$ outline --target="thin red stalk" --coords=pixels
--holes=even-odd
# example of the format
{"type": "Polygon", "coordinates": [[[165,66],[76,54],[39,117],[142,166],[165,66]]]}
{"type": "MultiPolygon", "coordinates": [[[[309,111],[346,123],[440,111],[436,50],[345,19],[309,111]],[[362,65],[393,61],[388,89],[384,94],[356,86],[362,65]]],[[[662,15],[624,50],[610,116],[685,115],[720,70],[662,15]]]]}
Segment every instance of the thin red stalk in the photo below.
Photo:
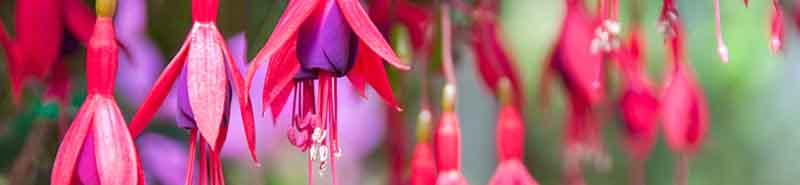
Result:
{"type": "Polygon", "coordinates": [[[645,185],[645,177],[646,175],[645,170],[645,165],[644,161],[635,159],[629,161],[629,184],[632,185],[645,185]]]}
{"type": "Polygon", "coordinates": [[[49,134],[50,130],[50,124],[38,122],[40,123],[33,123],[33,128],[26,138],[21,150],[14,161],[10,169],[9,174],[10,175],[8,180],[9,184],[28,184],[30,181],[29,177],[30,177],[34,164],[41,153],[42,143],[49,134]]]}
{"type": "Polygon", "coordinates": [[[619,8],[619,0],[610,0],[610,8],[609,6],[610,12],[609,11],[610,16],[610,19],[615,21],[618,20],[619,8]]]}
{"type": "Polygon", "coordinates": [[[207,145],[204,138],[203,140],[202,136],[200,139],[199,137],[200,143],[199,142],[200,148],[200,152],[199,161],[200,165],[199,176],[199,185],[206,185],[208,184],[207,179],[208,168],[207,163],[206,149],[207,145]]]}
{"type": "Polygon", "coordinates": [[[189,156],[187,160],[187,167],[185,179],[185,185],[193,185],[193,170],[195,161],[196,147],[196,143],[198,139],[197,136],[197,129],[191,129],[190,131],[189,156]]]}
{"type": "Polygon", "coordinates": [[[456,83],[456,79],[452,55],[452,34],[450,18],[449,12],[449,8],[446,4],[442,6],[441,10],[442,18],[441,16],[442,32],[442,66],[444,74],[448,84],[455,85],[456,83]]]}
{"type": "Polygon", "coordinates": [[[714,0],[715,18],[716,36],[718,48],[717,49],[722,62],[727,63],[729,58],[728,57],[728,50],[723,38],[721,30],[721,24],[720,7],[719,0],[714,0]]]}
{"type": "MultiPolygon", "coordinates": [[[[464,13],[469,15],[472,11],[474,9],[468,4],[462,0],[450,0],[450,2],[454,5],[456,9],[463,12],[464,13]]],[[[489,0],[493,2],[481,2],[484,3],[493,3],[495,2],[491,0],[489,0]]]]}

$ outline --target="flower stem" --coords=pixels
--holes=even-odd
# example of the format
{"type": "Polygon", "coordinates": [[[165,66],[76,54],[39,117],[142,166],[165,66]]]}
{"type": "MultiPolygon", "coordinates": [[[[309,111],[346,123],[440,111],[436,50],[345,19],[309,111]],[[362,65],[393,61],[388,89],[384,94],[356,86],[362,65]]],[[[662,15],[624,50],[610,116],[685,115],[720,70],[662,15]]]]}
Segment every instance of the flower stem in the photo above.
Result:
{"type": "Polygon", "coordinates": [[[678,159],[676,160],[675,169],[674,185],[688,185],[689,158],[687,154],[678,154],[678,159]]]}
{"type": "Polygon", "coordinates": [[[452,34],[450,18],[449,11],[449,5],[443,4],[441,10],[442,15],[441,19],[442,29],[442,64],[444,74],[448,84],[456,85],[456,79],[454,69],[452,54],[452,34]]]}

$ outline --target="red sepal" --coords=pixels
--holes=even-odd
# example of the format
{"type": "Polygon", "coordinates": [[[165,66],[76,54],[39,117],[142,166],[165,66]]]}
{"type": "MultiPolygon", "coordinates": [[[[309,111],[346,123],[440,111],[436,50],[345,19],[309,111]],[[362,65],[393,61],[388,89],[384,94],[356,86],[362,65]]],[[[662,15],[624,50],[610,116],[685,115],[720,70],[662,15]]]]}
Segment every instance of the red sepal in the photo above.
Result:
{"type": "Polygon", "coordinates": [[[95,17],[92,9],[86,6],[79,0],[66,0],[63,2],[64,8],[64,13],[64,23],[70,32],[82,43],[87,44],[93,31],[95,21],[95,17]]]}
{"type": "Polygon", "coordinates": [[[279,50],[285,49],[284,46],[287,42],[296,44],[294,37],[296,37],[296,32],[302,24],[309,16],[317,6],[317,5],[320,0],[294,0],[290,1],[267,42],[252,61],[247,77],[248,81],[251,81],[255,73],[254,69],[258,69],[264,62],[270,61],[279,50]]]}
{"type": "MultiPolygon", "coordinates": [[[[342,11],[342,13],[353,31],[359,37],[361,42],[365,44],[370,50],[395,67],[402,70],[410,70],[409,66],[401,62],[399,58],[387,42],[361,6],[359,0],[337,0],[339,7],[342,11]]],[[[359,52],[364,52],[364,50],[359,49],[359,52]]]]}
{"type": "Polygon", "coordinates": [[[188,37],[184,42],[177,54],[170,62],[168,66],[164,70],[143,102],[141,106],[137,111],[130,124],[129,129],[133,138],[135,138],[146,128],[150,121],[158,110],[169,93],[175,81],[182,70],[183,67],[186,62],[186,58],[190,44],[188,37]]]}
{"type": "Polygon", "coordinates": [[[359,71],[364,72],[363,77],[360,78],[365,78],[367,83],[380,95],[389,106],[398,110],[398,111],[402,111],[393,94],[392,88],[383,65],[380,61],[380,57],[370,50],[366,49],[366,43],[360,42],[355,64],[354,68],[360,68],[359,71]]]}
{"type": "Polygon", "coordinates": [[[69,129],[65,135],[59,147],[53,167],[51,178],[51,184],[56,185],[63,185],[72,184],[74,177],[77,163],[80,152],[89,130],[91,128],[95,105],[93,101],[86,101],[78,112],[69,129]]]}
{"type": "Polygon", "coordinates": [[[255,135],[254,120],[251,100],[248,92],[245,86],[245,81],[231,54],[230,49],[226,45],[222,36],[219,32],[216,32],[216,38],[217,42],[223,45],[223,53],[225,57],[226,67],[232,78],[229,81],[233,87],[234,92],[237,95],[242,116],[244,130],[250,153],[252,158],[256,164],[256,166],[260,166],[260,163],[255,152],[255,135]]]}

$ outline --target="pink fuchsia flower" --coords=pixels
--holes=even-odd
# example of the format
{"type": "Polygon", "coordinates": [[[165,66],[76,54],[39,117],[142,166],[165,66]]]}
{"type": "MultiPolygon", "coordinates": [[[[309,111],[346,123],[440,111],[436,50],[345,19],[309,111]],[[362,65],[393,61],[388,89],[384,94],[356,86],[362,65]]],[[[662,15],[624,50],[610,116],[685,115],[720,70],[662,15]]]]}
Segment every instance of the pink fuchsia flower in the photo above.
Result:
{"type": "MultiPolygon", "coordinates": [[[[258,163],[255,153],[255,135],[252,111],[249,98],[244,86],[244,81],[226,44],[216,25],[216,20],[218,5],[218,0],[192,0],[193,26],[187,38],[177,55],[172,60],[159,78],[151,91],[133,119],[130,126],[131,134],[135,137],[145,128],[168,94],[172,87],[179,78],[177,86],[178,106],[182,107],[179,111],[179,126],[189,129],[191,135],[190,146],[200,148],[200,183],[210,180],[215,184],[221,182],[222,174],[219,153],[227,135],[227,121],[230,103],[231,89],[237,94],[243,119],[245,134],[252,159],[258,163]],[[199,133],[199,146],[195,146],[197,141],[199,133]],[[207,158],[205,148],[209,148],[207,158]],[[210,167],[204,164],[210,161],[210,167]],[[185,87],[186,91],[181,90],[185,87]]],[[[194,161],[194,152],[190,152],[190,161],[194,161]]],[[[191,171],[193,166],[189,163],[187,170],[191,171]]]]}
{"type": "Polygon", "coordinates": [[[538,185],[538,183],[530,174],[522,162],[524,147],[524,134],[525,130],[522,118],[516,106],[512,105],[512,89],[508,79],[500,79],[498,91],[500,103],[502,104],[498,118],[497,124],[496,139],[497,154],[500,162],[497,169],[488,184],[493,185],[538,185]]]}
{"type": "Polygon", "coordinates": [[[60,146],[52,171],[51,184],[145,184],[137,152],[122,115],[113,97],[114,84],[117,67],[117,52],[118,48],[111,19],[115,6],[115,0],[97,1],[99,19],[98,17],[93,35],[89,43],[87,54],[87,75],[88,95],[60,146]]]}
{"type": "Polygon", "coordinates": [[[689,65],[685,57],[685,52],[684,43],[685,33],[683,29],[683,25],[675,9],[672,1],[664,1],[660,23],[665,35],[667,50],[668,48],[668,60],[672,63],[672,67],[666,72],[666,86],[663,92],[661,113],[664,121],[664,128],[667,143],[673,151],[680,156],[676,163],[676,173],[675,177],[676,184],[686,184],[688,176],[688,157],[696,152],[699,148],[703,140],[708,128],[708,108],[702,90],[694,78],[689,65]]]}
{"type": "Polygon", "coordinates": [[[783,10],[781,9],[777,0],[772,0],[772,13],[770,23],[770,35],[769,39],[770,43],[770,47],[773,53],[777,53],[781,50],[783,41],[783,10]]]}
{"type": "Polygon", "coordinates": [[[5,50],[8,72],[10,79],[12,96],[15,102],[19,103],[24,86],[29,79],[41,80],[51,86],[58,86],[64,81],[50,78],[62,78],[63,76],[51,76],[51,70],[61,70],[58,64],[60,59],[61,44],[65,27],[79,40],[83,43],[88,43],[95,22],[93,13],[78,0],[28,0],[17,2],[15,14],[15,38],[10,37],[0,21],[0,42],[5,50]]]}
{"type": "Polygon", "coordinates": [[[416,132],[416,136],[417,142],[414,148],[410,164],[410,178],[409,183],[412,185],[428,185],[436,183],[437,175],[437,164],[434,158],[430,139],[431,133],[432,116],[430,110],[423,109],[418,116],[416,132]]]}
{"type": "Polygon", "coordinates": [[[599,19],[590,15],[585,8],[582,0],[565,0],[567,9],[560,35],[553,48],[552,52],[545,63],[542,79],[540,83],[543,101],[546,101],[548,88],[552,74],[561,77],[568,94],[568,117],[565,125],[564,144],[563,150],[565,159],[564,171],[566,184],[583,184],[581,162],[587,158],[600,168],[606,166],[606,158],[603,144],[600,133],[601,125],[595,116],[592,109],[603,101],[604,93],[604,59],[606,52],[614,50],[611,27],[599,23],[614,19],[602,16],[599,19]]]}
{"type": "Polygon", "coordinates": [[[657,123],[660,113],[660,101],[655,93],[654,88],[644,72],[644,44],[638,24],[635,24],[630,34],[628,43],[624,45],[613,53],[615,59],[620,70],[623,81],[623,93],[619,100],[618,105],[621,109],[623,122],[624,144],[626,152],[631,160],[629,169],[630,173],[631,184],[636,185],[640,185],[644,184],[644,168],[645,162],[649,156],[657,137],[657,123]]]}
{"type": "Polygon", "coordinates": [[[522,96],[524,88],[520,80],[516,63],[512,58],[503,45],[500,34],[502,31],[497,21],[496,11],[490,3],[481,3],[472,14],[473,20],[471,28],[471,32],[472,40],[471,44],[476,57],[477,69],[485,85],[492,92],[498,92],[499,85],[498,85],[500,78],[505,78],[510,80],[513,91],[514,104],[519,110],[523,109],[524,96],[522,96]]]}
{"type": "Polygon", "coordinates": [[[461,170],[461,149],[462,145],[461,140],[460,124],[455,110],[456,94],[455,86],[451,84],[447,84],[444,89],[442,113],[437,127],[435,133],[435,150],[437,174],[436,185],[467,185],[468,183],[461,170]]]}
{"type": "Polygon", "coordinates": [[[265,82],[262,103],[271,107],[273,117],[277,116],[283,108],[291,94],[295,94],[292,103],[292,124],[288,133],[290,142],[303,151],[309,151],[309,163],[320,161],[320,169],[326,169],[329,161],[335,172],[335,160],[328,160],[340,155],[341,149],[339,145],[337,119],[337,78],[348,76],[357,91],[363,95],[366,84],[370,84],[392,107],[399,109],[380,60],[385,59],[391,64],[401,69],[409,69],[406,65],[402,64],[361,6],[358,0],[307,0],[305,1],[291,1],[287,7],[272,35],[253,61],[248,72],[248,80],[252,81],[255,71],[264,63],[269,61],[267,76],[265,82]],[[314,81],[318,81],[315,88],[314,81]]]}

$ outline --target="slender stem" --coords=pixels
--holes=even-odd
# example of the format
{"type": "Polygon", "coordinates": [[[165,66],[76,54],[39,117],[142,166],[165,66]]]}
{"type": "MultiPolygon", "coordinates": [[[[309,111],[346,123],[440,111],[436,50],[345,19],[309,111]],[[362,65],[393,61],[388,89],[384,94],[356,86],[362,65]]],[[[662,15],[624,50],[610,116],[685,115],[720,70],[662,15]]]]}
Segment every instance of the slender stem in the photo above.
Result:
{"type": "Polygon", "coordinates": [[[645,175],[646,177],[645,168],[645,161],[637,159],[631,159],[629,163],[629,184],[632,185],[645,185],[645,175]]]}
{"type": "Polygon", "coordinates": [[[677,154],[679,155],[675,165],[675,177],[674,181],[675,185],[688,185],[689,162],[689,159],[688,155],[684,154],[677,154]]]}
{"type": "Polygon", "coordinates": [[[441,9],[441,13],[442,15],[441,19],[442,29],[442,65],[444,74],[448,84],[456,85],[456,78],[454,70],[453,60],[452,55],[452,34],[450,18],[448,5],[444,4],[441,9]]]}

